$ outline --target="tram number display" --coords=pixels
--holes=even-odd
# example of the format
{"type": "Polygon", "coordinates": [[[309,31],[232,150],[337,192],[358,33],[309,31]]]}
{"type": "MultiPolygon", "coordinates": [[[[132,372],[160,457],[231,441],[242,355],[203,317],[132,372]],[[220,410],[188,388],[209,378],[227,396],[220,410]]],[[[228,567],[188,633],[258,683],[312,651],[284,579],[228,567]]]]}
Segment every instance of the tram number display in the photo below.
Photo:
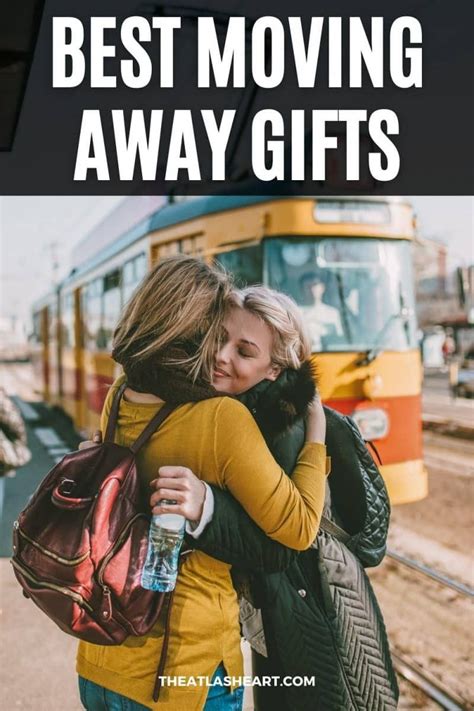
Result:
{"type": "Polygon", "coordinates": [[[388,224],[390,221],[390,207],[385,203],[380,203],[365,201],[342,201],[332,200],[330,201],[318,201],[315,205],[313,213],[316,221],[322,223],[330,223],[381,224],[388,224]]]}

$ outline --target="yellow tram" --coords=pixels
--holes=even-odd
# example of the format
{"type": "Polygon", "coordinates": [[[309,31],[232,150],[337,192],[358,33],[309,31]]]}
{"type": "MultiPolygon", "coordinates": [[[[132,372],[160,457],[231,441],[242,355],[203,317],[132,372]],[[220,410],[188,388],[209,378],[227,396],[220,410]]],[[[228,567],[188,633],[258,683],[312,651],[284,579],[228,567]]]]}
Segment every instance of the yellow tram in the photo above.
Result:
{"type": "Polygon", "coordinates": [[[119,371],[109,356],[112,336],[120,310],[148,269],[161,258],[176,253],[191,254],[209,261],[216,260],[234,274],[238,283],[263,283],[292,295],[301,308],[310,331],[324,403],[355,418],[366,440],[374,443],[382,461],[382,470],[394,504],[422,499],[427,493],[427,476],[422,457],[421,404],[422,369],[417,345],[411,246],[416,231],[411,204],[396,198],[336,198],[237,196],[187,198],[161,207],[124,234],[110,234],[108,243],[77,266],[56,291],[34,306],[34,359],[45,400],[63,408],[82,432],[95,428],[107,389],[119,371]]]}

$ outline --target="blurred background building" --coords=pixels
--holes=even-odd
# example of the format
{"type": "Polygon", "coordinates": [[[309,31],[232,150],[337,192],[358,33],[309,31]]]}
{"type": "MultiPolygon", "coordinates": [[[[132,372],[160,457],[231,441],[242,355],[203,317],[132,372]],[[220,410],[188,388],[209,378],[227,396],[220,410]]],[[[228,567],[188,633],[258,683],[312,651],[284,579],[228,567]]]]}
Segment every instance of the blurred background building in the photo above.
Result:
{"type": "Polygon", "coordinates": [[[418,323],[422,329],[456,319],[463,320],[464,313],[458,297],[456,268],[450,267],[450,263],[447,245],[436,239],[428,239],[419,235],[414,244],[414,259],[416,286],[416,296],[418,323]]]}

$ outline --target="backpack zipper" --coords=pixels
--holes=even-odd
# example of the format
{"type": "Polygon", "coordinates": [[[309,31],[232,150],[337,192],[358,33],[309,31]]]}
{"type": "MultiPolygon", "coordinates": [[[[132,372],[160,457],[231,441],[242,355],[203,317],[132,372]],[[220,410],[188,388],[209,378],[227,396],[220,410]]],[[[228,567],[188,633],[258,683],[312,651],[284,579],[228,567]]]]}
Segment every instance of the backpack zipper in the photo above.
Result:
{"type": "Polygon", "coordinates": [[[17,569],[19,573],[39,587],[50,589],[61,593],[71,598],[81,606],[85,608],[92,613],[93,609],[86,601],[81,594],[73,592],[67,588],[46,581],[40,580],[33,575],[27,568],[20,564],[15,560],[11,560],[13,567],[17,569]]]}
{"type": "Polygon", "coordinates": [[[132,524],[140,517],[148,518],[146,514],[142,513],[138,513],[130,519],[122,530],[115,543],[103,559],[97,573],[97,580],[102,587],[105,594],[110,594],[109,588],[105,585],[104,586],[103,576],[105,568],[112,557],[121,546],[132,524]]]}
{"type": "Polygon", "coordinates": [[[13,525],[18,534],[29,543],[46,555],[50,557],[64,565],[73,566],[77,565],[85,560],[90,555],[90,551],[87,551],[82,555],[72,559],[67,559],[53,552],[42,546],[36,541],[30,538],[20,527],[18,521],[15,521],[13,525]]]}

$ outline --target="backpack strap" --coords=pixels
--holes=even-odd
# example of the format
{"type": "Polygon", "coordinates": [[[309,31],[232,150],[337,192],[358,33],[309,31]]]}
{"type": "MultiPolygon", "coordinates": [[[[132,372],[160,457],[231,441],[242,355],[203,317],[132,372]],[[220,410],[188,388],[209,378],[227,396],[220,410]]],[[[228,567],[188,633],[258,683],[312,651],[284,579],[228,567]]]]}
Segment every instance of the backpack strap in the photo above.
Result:
{"type": "Polygon", "coordinates": [[[113,443],[118,416],[119,408],[122,397],[124,392],[127,387],[127,383],[128,382],[124,381],[117,391],[114,397],[112,404],[105,435],[104,442],[108,442],[113,443]]]}
{"type": "Polygon", "coordinates": [[[376,455],[379,463],[382,466],[383,463],[380,455],[378,451],[378,450],[373,442],[369,440],[364,440],[366,445],[367,446],[371,448],[376,455]]]}
{"type": "MultiPolygon", "coordinates": [[[[169,403],[165,403],[150,421],[136,440],[129,448],[135,455],[138,452],[160,425],[177,406],[169,403]]],[[[104,442],[113,443],[121,399],[128,385],[125,380],[115,394],[112,404],[106,430],[104,442]]]]}
{"type": "Polygon", "coordinates": [[[330,519],[323,515],[321,518],[320,529],[334,536],[338,540],[343,543],[346,544],[351,540],[351,536],[346,531],[336,524],[330,519]]]}
{"type": "Polygon", "coordinates": [[[150,421],[134,443],[129,448],[135,455],[145,443],[146,443],[151,436],[158,428],[161,424],[171,413],[176,408],[176,404],[164,403],[160,409],[150,421]]]}

